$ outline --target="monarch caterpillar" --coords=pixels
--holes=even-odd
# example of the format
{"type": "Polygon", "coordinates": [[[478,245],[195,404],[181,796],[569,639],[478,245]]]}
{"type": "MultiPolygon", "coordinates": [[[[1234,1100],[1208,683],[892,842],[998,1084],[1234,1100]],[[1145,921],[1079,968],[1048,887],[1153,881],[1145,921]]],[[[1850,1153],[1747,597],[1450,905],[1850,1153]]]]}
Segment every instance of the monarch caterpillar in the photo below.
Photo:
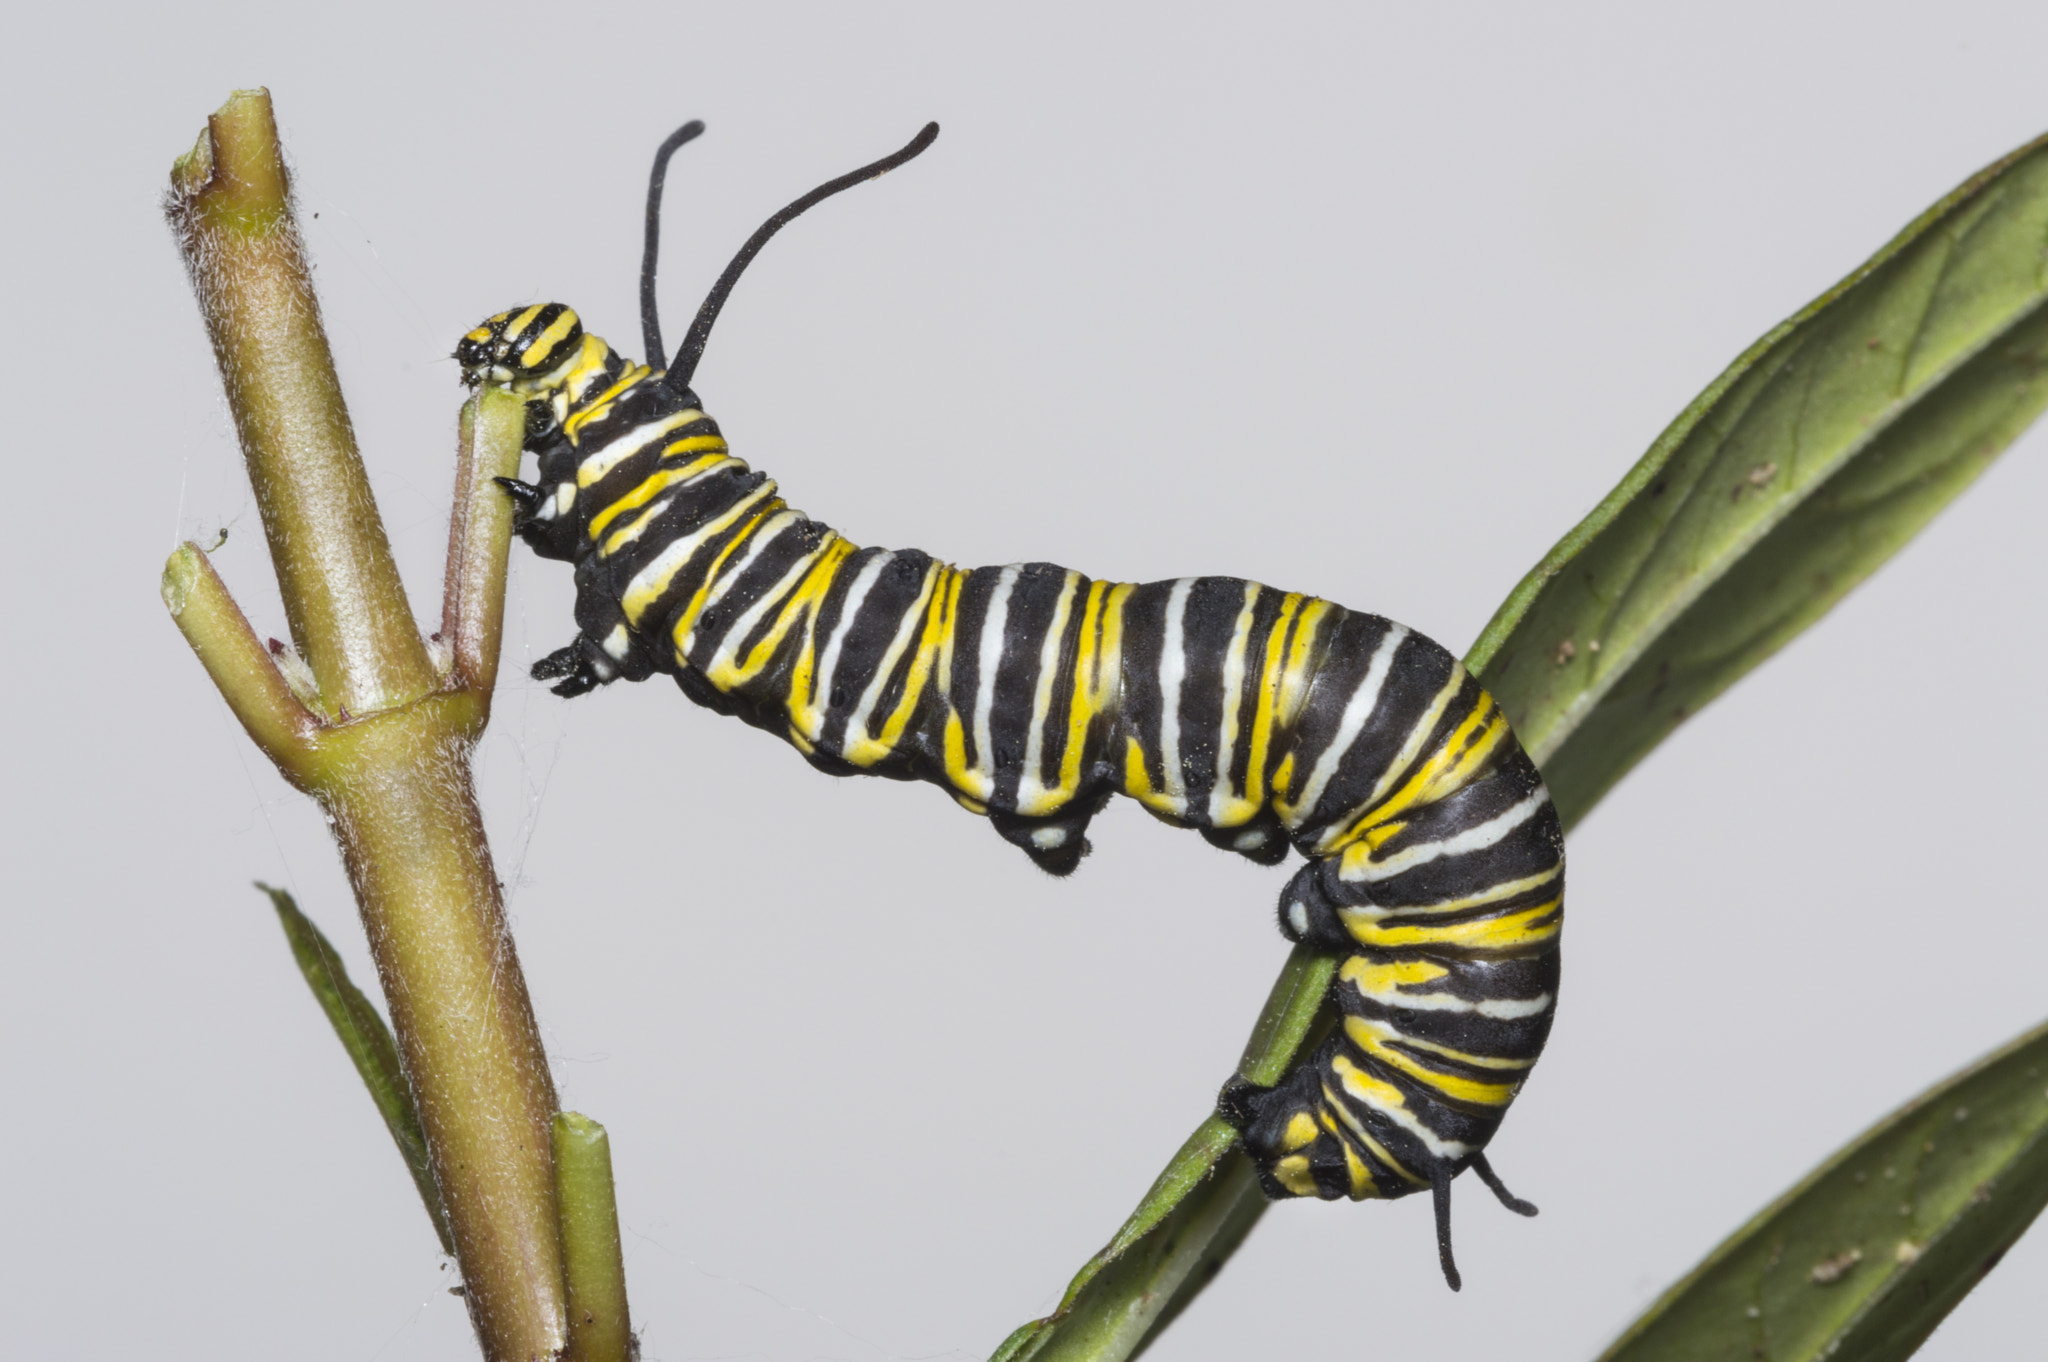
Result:
{"type": "MultiPolygon", "coordinates": [[[[529,398],[526,447],[539,457],[536,483],[505,479],[519,534],[538,555],[575,564],[577,638],[532,667],[564,697],[665,671],[696,703],[781,735],[821,771],[933,782],[1053,875],[1070,874],[1087,850],[1086,827],[1114,792],[1259,864],[1278,864],[1292,846],[1308,858],[1278,899],[1282,934],[1344,958],[1331,985],[1341,1025],[1273,1088],[1232,1077],[1219,1098],[1271,1197],[1388,1198],[1431,1190],[1444,1278],[1458,1289],[1448,1221],[1451,1178],[1469,1166],[1510,1210],[1535,1214],[1504,1187],[1482,1154],[1550,1031],[1559,966],[1564,856],[1560,824],[1538,773],[1496,703],[1442,646],[1385,618],[1228,576],[1111,584],[1045,562],[960,570],[919,551],[862,548],[785,504],[774,482],[733,456],[689,385],[712,325],[742,271],[778,229],[819,201],[914,158],[938,135],[933,123],[897,153],[824,184],[766,221],[722,273],[665,371],[627,361],[559,302],[509,309],[467,333],[456,350],[466,384],[498,386],[529,398]]],[[[646,353],[665,355],[654,299],[661,199],[668,158],[703,129],[692,121],[661,144],[650,178],[640,293],[646,353]]]]}

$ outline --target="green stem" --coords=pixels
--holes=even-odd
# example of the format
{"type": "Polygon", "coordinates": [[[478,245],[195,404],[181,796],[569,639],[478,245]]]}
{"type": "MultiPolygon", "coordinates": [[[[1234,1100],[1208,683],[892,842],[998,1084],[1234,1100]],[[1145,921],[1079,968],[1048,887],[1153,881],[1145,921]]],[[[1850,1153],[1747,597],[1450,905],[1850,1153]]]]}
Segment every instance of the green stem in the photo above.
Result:
{"type": "Polygon", "coordinates": [[[375,507],[336,376],[295,217],[267,92],[243,90],[215,113],[192,151],[175,164],[166,206],[205,319],[244,452],[295,642],[318,682],[320,704],[331,714],[368,712],[425,693],[435,682],[375,507]]]}
{"type": "Polygon", "coordinates": [[[602,1125],[578,1113],[560,1112],[552,1122],[561,1239],[568,1286],[572,1357],[585,1362],[628,1362],[634,1351],[627,1298],[608,1137],[602,1125]]]}
{"type": "Polygon", "coordinates": [[[168,208],[224,377],[295,640],[315,675],[318,715],[294,693],[200,551],[187,544],[167,564],[163,591],[174,618],[245,728],[293,785],[312,794],[330,814],[385,993],[400,1056],[482,1347],[492,1362],[553,1358],[569,1341],[556,1207],[550,1126],[557,1104],[476,805],[468,758],[487,720],[499,649],[510,508],[489,479],[516,471],[523,431],[523,401],[489,393],[466,408],[443,605],[448,672],[437,675],[392,563],[339,391],[295,223],[267,93],[257,90],[234,95],[174,171],[168,208]]]}
{"type": "Polygon", "coordinates": [[[494,479],[517,475],[524,440],[525,402],[499,390],[487,390],[463,407],[443,599],[442,641],[450,650],[449,685],[488,697],[494,690],[499,661],[511,525],[511,502],[494,479]]]}
{"type": "Polygon", "coordinates": [[[557,1103],[476,808],[468,758],[477,698],[458,693],[430,698],[389,715],[374,716],[331,732],[314,792],[331,814],[371,947],[463,1270],[468,1302],[488,1355],[497,1360],[544,1356],[563,1343],[566,1308],[554,1202],[549,1128],[557,1103]]]}

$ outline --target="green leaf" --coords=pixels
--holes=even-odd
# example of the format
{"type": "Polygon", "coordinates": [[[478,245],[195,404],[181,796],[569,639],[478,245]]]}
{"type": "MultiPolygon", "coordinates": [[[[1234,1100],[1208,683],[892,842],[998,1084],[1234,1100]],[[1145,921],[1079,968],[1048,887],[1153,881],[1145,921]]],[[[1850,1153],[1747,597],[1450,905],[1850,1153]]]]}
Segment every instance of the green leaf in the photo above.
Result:
{"type": "MultiPolygon", "coordinates": [[[[1207,1286],[1268,1206],[1249,1160],[1235,1150],[1236,1131],[1212,1116],[1187,1140],[1113,1239],[1077,1273],[1053,1314],[1018,1328],[996,1352],[990,1362],[1051,1362],[1055,1360],[1134,1357],[1207,1286]]],[[[1295,1054],[1320,1042],[1334,1018],[1322,1007],[1337,962],[1297,946],[1271,992],[1236,1071],[1255,1082],[1270,1085],[1284,1075],[1295,1054]]]]}
{"type": "Polygon", "coordinates": [[[301,912],[288,892],[259,883],[255,886],[271,898],[298,967],[376,1105],[410,1173],[445,1254],[454,1255],[453,1242],[439,1192],[428,1165],[425,1141],[389,1027],[361,991],[354,986],[327,937],[301,912]]]}
{"type": "MultiPolygon", "coordinates": [[[[2048,405],[2048,145],[2042,138],[1977,174],[1907,227],[1865,264],[1746,351],[1677,418],[1614,490],[1519,583],[1466,655],[1541,768],[1567,829],[1671,730],[1816,619],[1913,536],[2048,405]]],[[[1060,1357],[1110,1362],[1133,1355],[1203,1287],[1257,1217],[1258,1208],[1229,1213],[1251,1174],[1209,1122],[1182,1149],[1116,1238],[1080,1271],[1055,1314],[1017,1330],[996,1355],[1003,1362],[1060,1357]]],[[[1284,975],[1260,1027],[1246,1061],[1281,1074],[1323,1023],[1298,957],[1284,975]]]]}
{"type": "Polygon", "coordinates": [[[2044,1025],[1946,1081],[1865,1132],[1714,1251],[1603,1354],[1602,1362],[1638,1362],[1683,1357],[1689,1362],[1832,1359],[1836,1362],[1891,1362],[1908,1357],[2013,1244],[2048,1202],[2048,1030],[2044,1025]]]}
{"type": "Polygon", "coordinates": [[[1570,826],[1670,731],[1829,609],[1924,526],[2048,406],[2048,142],[2037,141],[1969,180],[1889,242],[1873,259],[1747,351],[1665,431],[1609,497],[1549,553],[1494,616],[1467,659],[1505,709],[1570,826]]]}

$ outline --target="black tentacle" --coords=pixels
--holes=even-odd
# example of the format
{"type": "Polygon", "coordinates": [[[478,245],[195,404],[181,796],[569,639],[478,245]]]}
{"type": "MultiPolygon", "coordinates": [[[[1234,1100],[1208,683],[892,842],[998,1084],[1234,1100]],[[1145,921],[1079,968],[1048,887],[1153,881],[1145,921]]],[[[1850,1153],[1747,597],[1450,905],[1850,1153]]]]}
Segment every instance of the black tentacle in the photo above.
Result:
{"type": "Polygon", "coordinates": [[[1531,1217],[1538,1215],[1538,1207],[1534,1204],[1514,1196],[1505,1186],[1483,1154],[1474,1154],[1470,1162],[1470,1167],[1496,1196],[1504,1207],[1519,1215],[1531,1217]]]}
{"type": "Polygon", "coordinates": [[[692,120],[673,132],[657,149],[650,175],[645,216],[645,233],[640,282],[640,299],[645,357],[651,365],[665,354],[656,301],[656,274],[660,235],[660,215],[668,163],[676,150],[703,133],[705,126],[701,120],[692,120]]]}
{"type": "MultiPolygon", "coordinates": [[[[765,222],[741,248],[702,303],[690,329],[668,369],[664,384],[673,393],[688,389],[712,326],[741,273],[765,245],[783,226],[825,199],[895,168],[923,152],[938,137],[939,125],[931,121],[901,150],[824,184],[785,207],[765,222]]],[[[653,363],[660,352],[650,349],[648,363],[653,363]]]]}
{"type": "Polygon", "coordinates": [[[1462,1281],[1453,1256],[1451,1232],[1451,1175],[1447,1168],[1439,1167],[1433,1174],[1432,1187],[1440,1263],[1446,1283],[1454,1292],[1461,1290],[1462,1281]]]}

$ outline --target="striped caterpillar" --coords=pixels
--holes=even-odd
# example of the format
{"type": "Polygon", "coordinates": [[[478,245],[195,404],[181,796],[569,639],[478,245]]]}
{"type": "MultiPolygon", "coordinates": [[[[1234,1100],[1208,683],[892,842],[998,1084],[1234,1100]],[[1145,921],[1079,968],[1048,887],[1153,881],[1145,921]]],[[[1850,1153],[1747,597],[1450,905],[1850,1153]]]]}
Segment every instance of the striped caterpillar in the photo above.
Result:
{"type": "MultiPolygon", "coordinates": [[[[1054,876],[1072,873],[1087,850],[1086,827],[1114,793],[1261,865],[1279,864],[1293,848],[1307,858],[1278,899],[1282,934],[1343,958],[1331,986],[1340,1026],[1271,1089],[1233,1077],[1218,1098],[1270,1197],[1385,1198],[1432,1191],[1443,1274],[1458,1288],[1449,1230],[1450,1180],[1470,1166],[1510,1210],[1535,1213],[1503,1187],[1482,1153],[1544,1045],[1558,981],[1563,879],[1562,829],[1538,773],[1495,702],[1442,646],[1390,620],[1234,577],[1195,577],[1137,585],[1099,581],[1045,562],[960,570],[919,551],[862,548],[785,504],[775,483],[734,456],[689,385],[712,324],[745,266],[778,229],[819,201],[912,159],[938,135],[934,123],[898,153],[825,184],[768,219],[726,268],[665,371],[629,362],[558,302],[509,309],[468,332],[455,351],[467,384],[502,387],[529,399],[526,447],[538,457],[537,481],[506,480],[518,533],[538,555],[575,565],[577,638],[532,668],[562,696],[666,672],[694,702],[782,736],[820,770],[934,783],[1054,876]]],[[[660,209],[667,160],[703,127],[692,122],[662,144],[650,180],[640,302],[647,355],[665,355],[653,298],[660,209]]]]}

